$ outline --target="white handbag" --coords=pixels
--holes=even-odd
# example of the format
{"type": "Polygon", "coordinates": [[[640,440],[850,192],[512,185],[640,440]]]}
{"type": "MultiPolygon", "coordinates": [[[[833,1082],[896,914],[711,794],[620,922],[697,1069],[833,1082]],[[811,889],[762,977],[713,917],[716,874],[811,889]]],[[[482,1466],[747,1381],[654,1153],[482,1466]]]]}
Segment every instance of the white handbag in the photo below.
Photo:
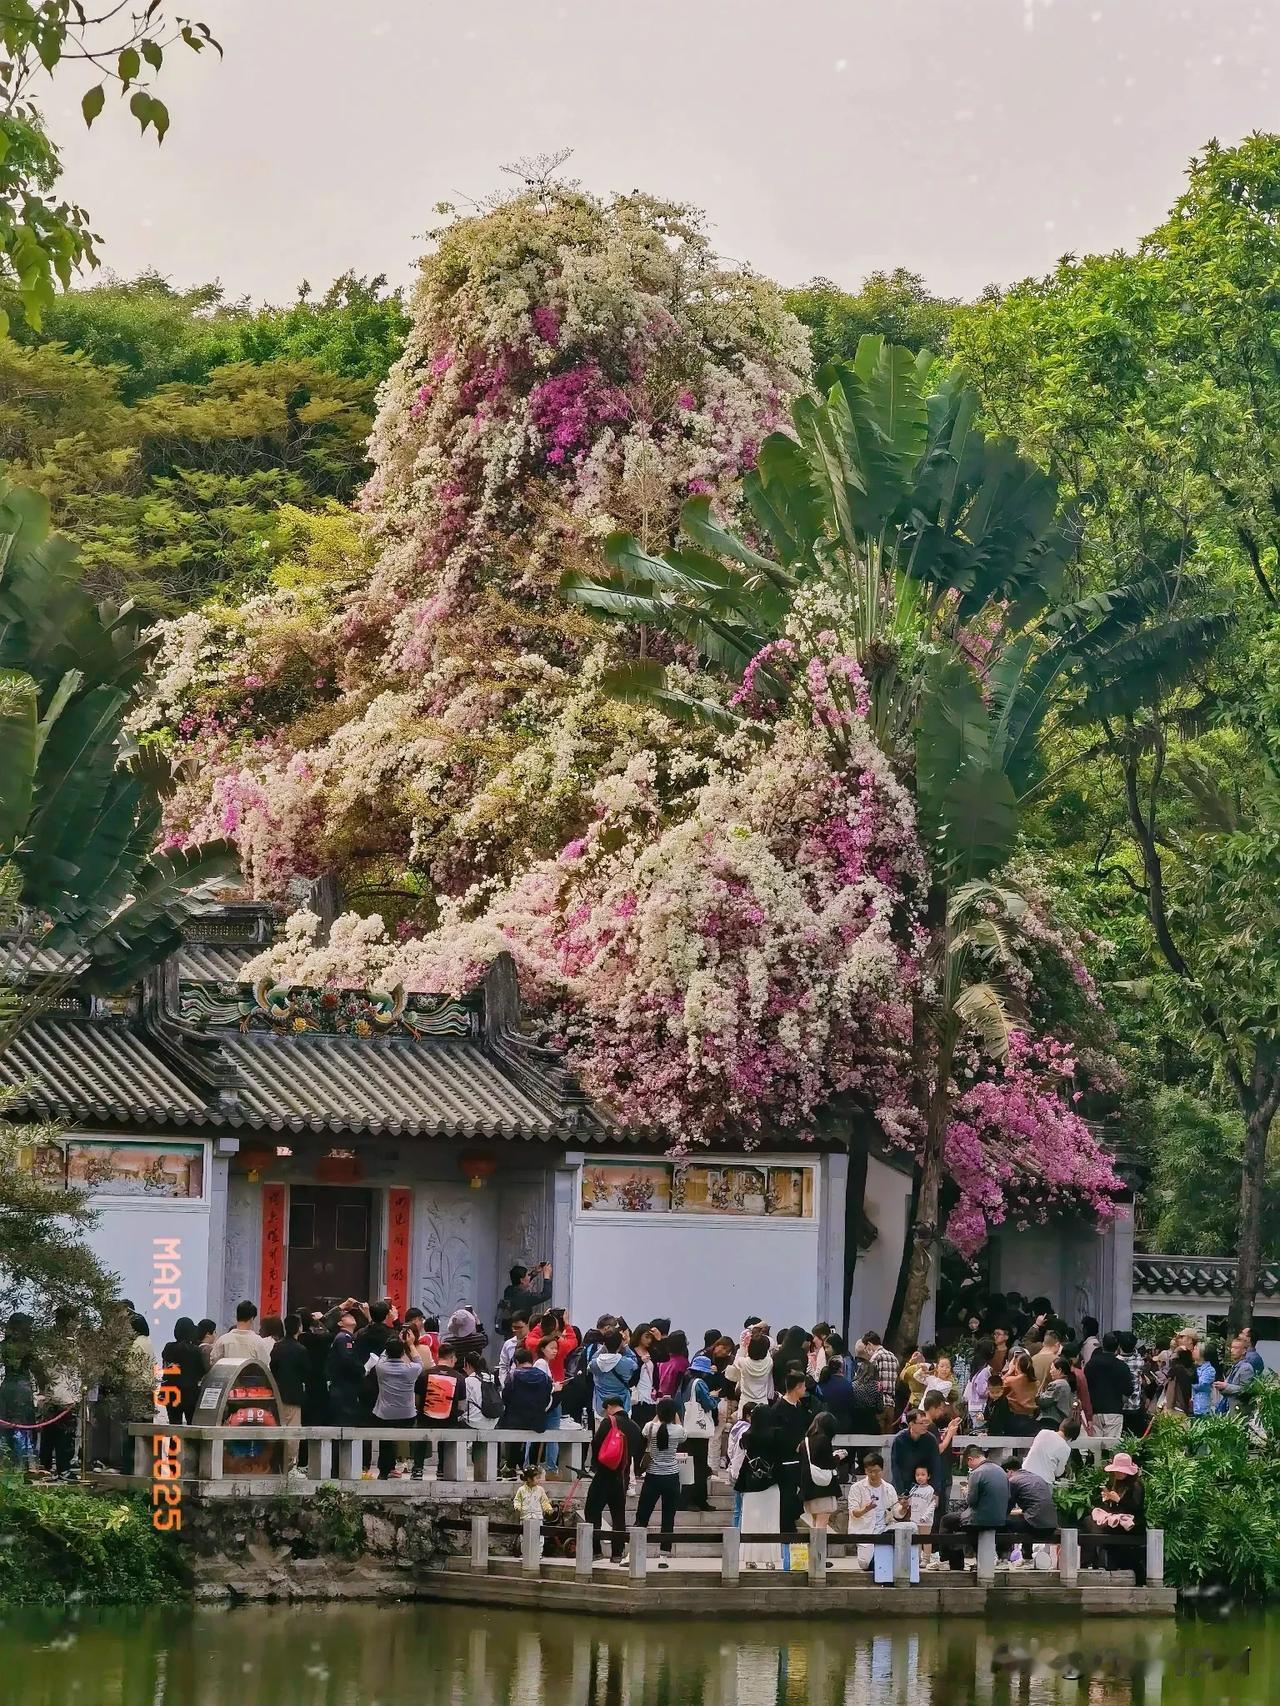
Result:
{"type": "Polygon", "coordinates": [[[830,1487],[836,1478],[836,1470],[814,1465],[807,1440],[802,1442],[810,1478],[816,1487],[830,1487]]]}

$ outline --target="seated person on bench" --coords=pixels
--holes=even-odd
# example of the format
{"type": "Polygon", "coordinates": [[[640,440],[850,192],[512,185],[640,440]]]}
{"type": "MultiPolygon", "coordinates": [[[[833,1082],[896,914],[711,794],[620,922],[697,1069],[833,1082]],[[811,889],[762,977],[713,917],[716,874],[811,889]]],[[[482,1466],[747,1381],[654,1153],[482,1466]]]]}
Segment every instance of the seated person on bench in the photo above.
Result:
{"type": "Polygon", "coordinates": [[[942,1536],[955,1535],[958,1539],[940,1544],[939,1553],[945,1555],[953,1572],[963,1570],[965,1562],[965,1541],[983,1530],[999,1530],[1005,1526],[1010,1503],[1009,1480],[1004,1470],[998,1465],[987,1461],[986,1454],[981,1446],[974,1444],[967,1448],[965,1456],[968,1475],[966,1502],[962,1509],[944,1514],[941,1525],[942,1536]]]}

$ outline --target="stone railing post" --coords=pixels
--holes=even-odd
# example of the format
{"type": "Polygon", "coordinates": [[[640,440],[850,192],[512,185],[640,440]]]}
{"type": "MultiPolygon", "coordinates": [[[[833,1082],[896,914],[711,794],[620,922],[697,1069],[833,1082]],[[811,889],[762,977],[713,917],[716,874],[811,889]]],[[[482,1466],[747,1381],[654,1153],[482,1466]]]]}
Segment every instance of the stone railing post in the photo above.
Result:
{"type": "Polygon", "coordinates": [[[980,1584],[993,1585],[995,1578],[997,1554],[996,1532],[991,1529],[980,1529],[977,1535],[977,1579],[980,1584]]]}
{"type": "Polygon", "coordinates": [[[363,1444],[362,1440],[343,1437],[339,1447],[339,1480],[344,1482],[359,1481],[363,1474],[363,1444]]]}
{"type": "Polygon", "coordinates": [[[893,1581],[895,1586],[906,1585],[910,1583],[912,1534],[910,1529],[904,1525],[896,1525],[893,1530],[893,1581]]]}
{"type": "Polygon", "coordinates": [[[521,1573],[526,1576],[539,1576],[541,1572],[542,1544],[542,1526],[540,1518],[532,1517],[526,1519],[523,1524],[521,1546],[521,1573]]]}
{"type": "Polygon", "coordinates": [[[736,1528],[728,1528],[723,1531],[722,1540],[721,1575],[723,1582],[727,1584],[738,1584],[740,1572],[741,1531],[736,1528]]]}
{"type": "Polygon", "coordinates": [[[646,1528],[634,1527],[629,1532],[630,1553],[629,1576],[632,1581],[642,1581],[646,1579],[647,1563],[647,1550],[648,1532],[646,1528]]]}
{"type": "Polygon", "coordinates": [[[1059,1553],[1059,1573],[1061,1582],[1068,1585],[1074,1585],[1078,1578],[1080,1563],[1079,1530],[1072,1528],[1064,1528],[1060,1530],[1059,1553]]]}
{"type": "Polygon", "coordinates": [[[488,1568],[489,1538],[489,1517],[482,1515],[478,1515],[471,1518],[471,1568],[473,1572],[486,1573],[488,1568]]]}
{"type": "Polygon", "coordinates": [[[824,1582],[826,1578],[827,1554],[828,1549],[827,1544],[828,1537],[825,1529],[817,1528],[811,1532],[809,1540],[808,1569],[808,1580],[811,1586],[824,1582]]]}
{"type": "Polygon", "coordinates": [[[591,1523],[580,1520],[576,1526],[575,1575],[582,1580],[591,1578],[594,1561],[594,1529],[591,1523]]]}
{"type": "Polygon", "coordinates": [[[1148,1586],[1160,1587],[1164,1585],[1164,1533],[1162,1529],[1147,1529],[1146,1538],[1146,1573],[1148,1586]]]}

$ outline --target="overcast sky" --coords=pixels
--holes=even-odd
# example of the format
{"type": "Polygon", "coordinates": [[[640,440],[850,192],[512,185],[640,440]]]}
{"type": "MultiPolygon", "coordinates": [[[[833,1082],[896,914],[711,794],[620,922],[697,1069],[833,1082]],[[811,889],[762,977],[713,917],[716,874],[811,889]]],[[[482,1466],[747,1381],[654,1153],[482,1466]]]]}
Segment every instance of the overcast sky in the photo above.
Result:
{"type": "Polygon", "coordinates": [[[226,59],[182,53],[160,82],[174,122],[162,150],[141,139],[126,112],[108,110],[85,138],[75,70],[63,72],[45,102],[65,151],[68,190],[88,207],[104,240],[104,262],[125,276],[152,266],[182,285],[220,277],[229,293],[284,300],[304,276],[319,286],[347,268],[406,281],[437,200],[485,196],[501,186],[503,162],[572,145],[570,173],[594,190],[642,188],[705,208],[717,248],[790,284],[823,274],[852,285],[873,268],[907,265],[950,294],[1048,269],[1060,254],[1126,246],[1157,222],[1177,192],[1187,157],[1210,135],[1234,142],[1251,130],[1280,127],[1276,106],[1280,0],[483,0],[186,0],[224,42],[226,59]]]}

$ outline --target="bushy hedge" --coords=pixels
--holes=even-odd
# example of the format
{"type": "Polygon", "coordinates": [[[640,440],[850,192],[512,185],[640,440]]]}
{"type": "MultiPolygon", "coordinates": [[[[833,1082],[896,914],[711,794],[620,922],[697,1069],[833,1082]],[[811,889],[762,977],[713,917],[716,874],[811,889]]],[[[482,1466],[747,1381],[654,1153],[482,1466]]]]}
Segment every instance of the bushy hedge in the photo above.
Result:
{"type": "MultiPolygon", "coordinates": [[[[1254,1410],[1247,1416],[1192,1418],[1188,1423],[1168,1414],[1157,1416],[1144,1440],[1124,1439],[1123,1446],[1141,1463],[1144,1477],[1147,1523],[1165,1530],[1165,1580],[1180,1588],[1218,1583],[1242,1597],[1261,1600],[1280,1596],[1280,1384],[1269,1382],[1260,1390],[1254,1410]]],[[[1078,1521],[1096,1501],[1104,1477],[1100,1467],[1087,1467],[1054,1494],[1064,1521],[1078,1521]]]]}
{"type": "Polygon", "coordinates": [[[48,1604],[78,1596],[103,1604],[144,1603],[184,1596],[187,1590],[175,1540],[152,1529],[148,1504],[138,1497],[100,1496],[75,1487],[30,1485],[15,1476],[0,1477],[0,1604],[48,1604]]]}

